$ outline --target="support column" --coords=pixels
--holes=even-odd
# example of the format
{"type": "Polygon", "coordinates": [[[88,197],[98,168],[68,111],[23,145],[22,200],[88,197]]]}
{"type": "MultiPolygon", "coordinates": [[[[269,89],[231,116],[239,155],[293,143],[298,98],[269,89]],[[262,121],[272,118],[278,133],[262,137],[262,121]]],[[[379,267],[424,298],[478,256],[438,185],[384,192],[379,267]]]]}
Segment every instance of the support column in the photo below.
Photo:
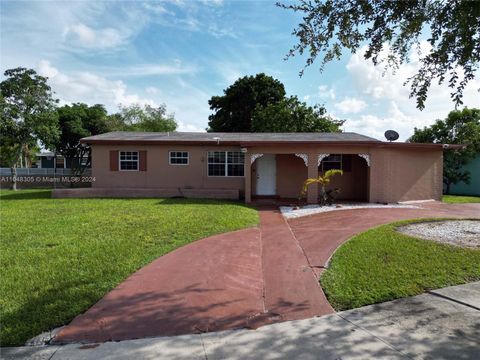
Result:
{"type": "Polygon", "coordinates": [[[251,158],[252,154],[250,153],[246,153],[244,159],[244,180],[245,182],[244,186],[245,196],[245,202],[247,203],[251,203],[251,167],[252,163],[251,158]]]}
{"type": "MultiPolygon", "coordinates": [[[[318,154],[312,152],[308,154],[308,178],[317,178],[318,176],[318,167],[317,160],[318,154]]],[[[314,184],[309,185],[307,191],[307,203],[311,204],[315,204],[318,203],[318,184],[314,183],[314,184]]]]}

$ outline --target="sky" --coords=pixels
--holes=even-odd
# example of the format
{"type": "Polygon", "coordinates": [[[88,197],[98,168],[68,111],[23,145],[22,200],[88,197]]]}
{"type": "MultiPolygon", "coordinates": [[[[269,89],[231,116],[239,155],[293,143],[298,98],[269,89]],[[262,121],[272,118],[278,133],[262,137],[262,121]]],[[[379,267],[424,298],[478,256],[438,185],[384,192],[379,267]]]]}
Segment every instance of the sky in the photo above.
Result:
{"type": "MultiPolygon", "coordinates": [[[[437,119],[444,118],[455,107],[450,98],[450,89],[445,85],[431,87],[424,111],[416,109],[415,99],[409,98],[409,88],[402,85],[404,81],[418,69],[418,56],[413,54],[409,63],[402,66],[393,74],[363,58],[364,47],[355,54],[345,53],[339,61],[329,63],[321,74],[318,63],[308,68],[302,77],[298,76],[306,60],[299,56],[285,60],[285,56],[296,41],[291,31],[301,22],[301,15],[274,6],[275,0],[254,1],[200,0],[140,1],[20,1],[1,0],[0,5],[1,34],[0,57],[1,72],[19,66],[31,68],[46,77],[60,103],[84,102],[88,104],[104,104],[110,113],[117,111],[119,105],[148,104],[155,106],[165,104],[168,112],[173,113],[179,125],[178,131],[205,131],[210,111],[208,101],[212,96],[219,95],[239,77],[263,72],[280,80],[285,86],[288,95],[296,95],[310,105],[323,104],[331,116],[347,120],[342,130],[357,132],[380,139],[388,128],[400,132],[400,140],[404,140],[412,134],[414,128],[432,124],[437,119]]],[[[467,86],[464,95],[464,106],[480,108],[480,80],[476,79],[467,86]]]]}

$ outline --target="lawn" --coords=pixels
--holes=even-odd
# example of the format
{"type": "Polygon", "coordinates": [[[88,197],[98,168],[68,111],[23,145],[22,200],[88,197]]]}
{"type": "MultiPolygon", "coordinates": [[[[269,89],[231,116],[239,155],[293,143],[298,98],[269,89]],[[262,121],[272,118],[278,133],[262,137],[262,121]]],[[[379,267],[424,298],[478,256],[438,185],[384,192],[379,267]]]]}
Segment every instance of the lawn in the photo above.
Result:
{"type": "Polygon", "coordinates": [[[403,221],[374,228],[356,236],[344,244],[335,252],[328,269],[321,278],[321,284],[324,289],[329,301],[336,310],[344,310],[419,294],[428,290],[480,280],[480,250],[463,248],[441,244],[433,241],[423,240],[401,234],[395,231],[395,227],[409,222],[403,221]]]}
{"type": "Polygon", "coordinates": [[[209,200],[175,199],[51,199],[49,190],[0,191],[1,236],[0,245],[1,341],[2,346],[21,345],[28,339],[42,332],[67,323],[76,315],[83,312],[133,272],[156,258],[190,242],[211,235],[256,225],[258,221],[257,211],[239,203],[209,200]]]}
{"type": "Polygon", "coordinates": [[[480,197],[478,196],[468,196],[448,195],[443,195],[442,200],[443,202],[448,203],[480,203],[480,197]]]}

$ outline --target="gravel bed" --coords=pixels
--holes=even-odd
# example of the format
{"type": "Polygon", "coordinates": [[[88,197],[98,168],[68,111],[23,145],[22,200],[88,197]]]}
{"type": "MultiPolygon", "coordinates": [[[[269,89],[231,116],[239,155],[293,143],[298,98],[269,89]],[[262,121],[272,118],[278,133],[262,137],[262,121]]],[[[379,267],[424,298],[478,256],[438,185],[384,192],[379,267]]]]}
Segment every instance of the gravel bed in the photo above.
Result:
{"type": "Polygon", "coordinates": [[[285,218],[295,218],[324,212],[344,210],[354,209],[377,208],[406,208],[417,209],[422,207],[412,205],[402,204],[385,204],[363,203],[343,203],[339,204],[335,204],[326,206],[314,205],[308,205],[300,207],[284,206],[280,206],[280,210],[285,218]]]}
{"type": "Polygon", "coordinates": [[[396,231],[412,236],[454,245],[469,247],[480,249],[480,220],[448,220],[444,221],[439,221],[415,223],[398,227],[396,231]]]}

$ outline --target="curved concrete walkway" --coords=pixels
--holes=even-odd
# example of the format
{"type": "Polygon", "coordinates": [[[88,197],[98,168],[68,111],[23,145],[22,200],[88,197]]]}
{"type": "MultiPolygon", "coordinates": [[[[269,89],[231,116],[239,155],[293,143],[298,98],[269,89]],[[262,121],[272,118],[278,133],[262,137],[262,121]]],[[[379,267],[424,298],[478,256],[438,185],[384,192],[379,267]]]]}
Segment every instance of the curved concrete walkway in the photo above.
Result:
{"type": "Polygon", "coordinates": [[[317,274],[325,267],[336,249],[344,242],[353,236],[374,227],[396,221],[409,219],[438,217],[442,218],[451,217],[457,217],[480,218],[480,204],[446,204],[438,202],[427,202],[418,204],[419,209],[397,208],[373,209],[361,209],[334,211],[297,218],[289,220],[289,225],[303,248],[310,264],[317,274]]]}
{"type": "Polygon", "coordinates": [[[480,217],[480,204],[451,205],[438,203],[421,204],[422,209],[366,209],[337,211],[313,215],[286,221],[275,208],[260,208],[260,227],[213,236],[185,246],[157,259],[131,276],[97,303],[84,314],[78,316],[57,334],[54,343],[114,341],[147,337],[207,332],[245,327],[254,328],[269,323],[308,318],[333,312],[318,283],[318,276],[337,247],[353,235],[374,226],[402,219],[424,217],[480,217]]]}

